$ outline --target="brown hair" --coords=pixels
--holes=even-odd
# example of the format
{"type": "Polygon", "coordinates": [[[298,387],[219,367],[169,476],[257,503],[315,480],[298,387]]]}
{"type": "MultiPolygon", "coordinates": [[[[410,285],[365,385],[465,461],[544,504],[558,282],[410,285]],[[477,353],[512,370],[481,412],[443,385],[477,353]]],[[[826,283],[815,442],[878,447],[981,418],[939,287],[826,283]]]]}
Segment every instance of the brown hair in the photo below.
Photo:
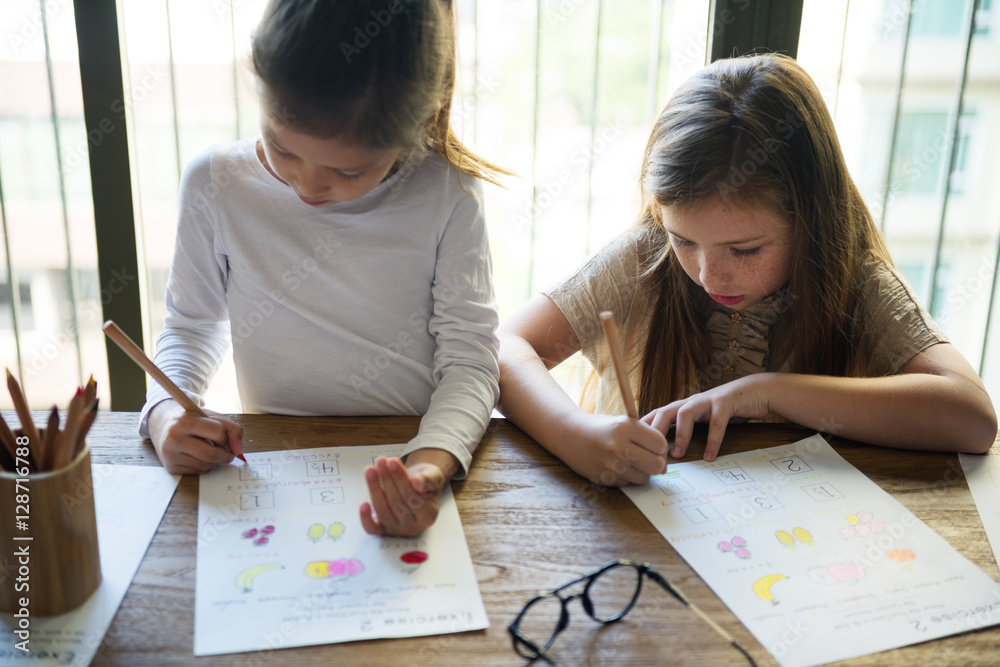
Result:
{"type": "Polygon", "coordinates": [[[792,223],[793,259],[784,312],[777,315],[770,350],[771,366],[788,358],[791,372],[833,375],[861,375],[867,372],[868,352],[853,314],[862,287],[863,267],[874,258],[890,261],[884,239],[849,174],[830,115],[814,82],[792,58],[773,54],[718,60],[680,86],[659,116],[647,144],[641,174],[643,205],[637,227],[653,248],[638,292],[649,294],[652,312],[645,346],[636,363],[641,367],[638,398],[643,413],[706,388],[703,377],[712,364],[703,313],[708,298],[686,275],[674,255],[661,224],[660,207],[689,206],[711,201],[766,207],[792,223]]]}
{"type": "Polygon", "coordinates": [[[456,55],[455,22],[450,0],[271,0],[252,38],[252,65],[261,88],[265,106],[272,117],[307,134],[325,138],[344,135],[367,148],[425,148],[445,158],[463,172],[496,183],[500,175],[509,173],[473,153],[463,145],[449,124],[455,84],[456,55]]]}

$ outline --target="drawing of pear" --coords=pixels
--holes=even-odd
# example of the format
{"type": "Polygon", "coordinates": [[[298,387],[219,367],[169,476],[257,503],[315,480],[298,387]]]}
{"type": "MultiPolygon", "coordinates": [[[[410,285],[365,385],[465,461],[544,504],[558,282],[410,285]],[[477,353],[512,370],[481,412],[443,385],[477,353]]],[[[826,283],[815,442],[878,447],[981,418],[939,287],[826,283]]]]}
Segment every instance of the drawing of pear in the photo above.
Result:
{"type": "Polygon", "coordinates": [[[325,527],[321,524],[316,523],[310,526],[307,531],[307,535],[315,544],[324,535],[325,531],[325,527]]]}

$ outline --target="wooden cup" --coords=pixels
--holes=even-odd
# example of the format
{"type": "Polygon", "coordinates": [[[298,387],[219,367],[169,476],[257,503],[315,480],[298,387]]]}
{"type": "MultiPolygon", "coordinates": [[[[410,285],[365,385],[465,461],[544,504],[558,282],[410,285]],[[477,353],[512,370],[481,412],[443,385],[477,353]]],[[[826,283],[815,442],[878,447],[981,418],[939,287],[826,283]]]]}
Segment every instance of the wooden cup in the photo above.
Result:
{"type": "Polygon", "coordinates": [[[0,471],[0,535],[2,539],[0,562],[7,563],[6,577],[0,577],[0,612],[15,614],[15,621],[26,616],[53,616],[73,610],[85,602],[94,592],[102,581],[89,447],[85,444],[81,452],[67,465],[57,470],[33,473],[24,478],[14,472],[0,471]],[[18,521],[28,524],[26,530],[18,521]],[[28,515],[24,516],[26,504],[28,515]]]}

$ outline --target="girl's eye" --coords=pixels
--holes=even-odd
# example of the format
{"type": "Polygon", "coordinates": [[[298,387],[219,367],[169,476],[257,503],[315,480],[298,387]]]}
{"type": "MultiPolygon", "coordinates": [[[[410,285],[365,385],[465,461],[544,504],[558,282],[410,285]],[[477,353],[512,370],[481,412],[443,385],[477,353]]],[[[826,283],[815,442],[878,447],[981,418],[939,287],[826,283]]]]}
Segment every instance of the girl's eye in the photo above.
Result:
{"type": "Polygon", "coordinates": [[[688,241],[674,236],[670,236],[670,241],[673,246],[678,247],[685,247],[693,245],[692,243],[688,241]]]}
{"type": "Polygon", "coordinates": [[[759,253],[761,248],[759,247],[752,248],[745,249],[739,248],[733,248],[731,249],[734,255],[739,256],[751,256],[755,255],[759,253]]]}
{"type": "Polygon", "coordinates": [[[349,180],[355,180],[361,178],[366,172],[355,172],[351,173],[339,172],[342,178],[349,180]]]}
{"type": "Polygon", "coordinates": [[[280,149],[272,144],[272,150],[280,157],[287,159],[294,157],[291,153],[286,152],[280,149]]]}

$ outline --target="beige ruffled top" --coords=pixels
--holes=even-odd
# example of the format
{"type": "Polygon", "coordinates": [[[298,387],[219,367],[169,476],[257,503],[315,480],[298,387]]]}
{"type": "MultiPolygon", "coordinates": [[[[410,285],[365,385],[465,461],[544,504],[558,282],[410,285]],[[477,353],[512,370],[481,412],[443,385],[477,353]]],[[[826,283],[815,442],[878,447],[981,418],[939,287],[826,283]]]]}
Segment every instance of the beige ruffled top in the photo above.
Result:
{"type": "MultiPolygon", "coordinates": [[[[596,412],[608,414],[624,414],[616,377],[610,363],[598,314],[610,309],[618,322],[623,322],[633,308],[652,311],[652,296],[637,293],[642,251],[648,250],[635,231],[630,231],[613,241],[572,274],[565,282],[546,293],[566,316],[581,344],[583,356],[592,364],[598,375],[596,412]]],[[[863,331],[871,340],[875,375],[893,375],[920,351],[947,339],[920,304],[902,274],[884,262],[874,264],[863,291],[866,304],[860,304],[857,312],[866,313],[863,331]]],[[[698,382],[705,389],[754,373],[788,370],[787,360],[770,358],[771,329],[780,314],[792,306],[796,298],[786,290],[780,290],[750,307],[737,311],[712,301],[706,313],[706,328],[711,340],[711,363],[707,369],[699,370],[698,382]]],[[[649,317],[637,311],[630,320],[635,324],[622,333],[634,394],[637,389],[641,349],[648,333],[649,317]]]]}

